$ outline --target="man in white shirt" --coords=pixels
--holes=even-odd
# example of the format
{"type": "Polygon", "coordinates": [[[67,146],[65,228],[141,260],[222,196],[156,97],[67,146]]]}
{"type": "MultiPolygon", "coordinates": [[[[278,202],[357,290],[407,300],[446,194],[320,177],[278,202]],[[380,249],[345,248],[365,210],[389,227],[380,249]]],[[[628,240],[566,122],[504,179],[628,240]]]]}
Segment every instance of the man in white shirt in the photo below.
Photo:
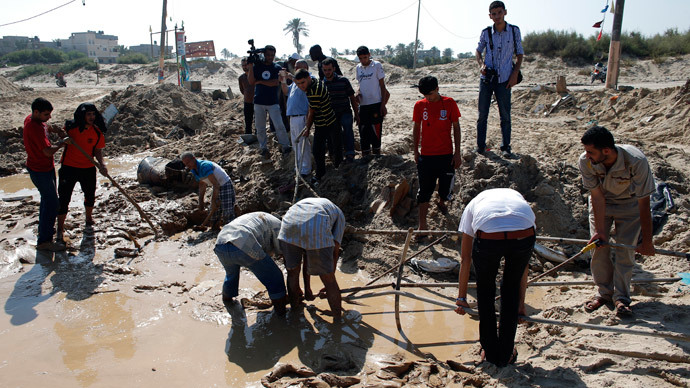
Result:
{"type": "Polygon", "coordinates": [[[478,195],[468,204],[463,213],[459,228],[462,233],[461,254],[461,266],[459,276],[459,289],[456,305],[460,306],[455,311],[459,314],[465,313],[462,307],[469,307],[466,297],[471,264],[474,263],[477,286],[477,306],[480,318],[480,341],[483,352],[482,359],[501,367],[516,361],[517,357],[514,341],[519,314],[524,314],[524,301],[527,278],[527,266],[536,240],[535,231],[535,216],[529,205],[518,191],[505,188],[498,188],[484,191],[478,195]],[[495,284],[501,258],[505,258],[501,290],[500,324],[497,332],[495,306],[495,284]]]}
{"type": "Polygon", "coordinates": [[[360,121],[359,125],[360,141],[362,156],[366,156],[372,153],[378,156],[381,152],[381,132],[383,119],[387,113],[386,105],[390,96],[385,85],[385,75],[382,65],[377,61],[372,60],[369,49],[365,46],[360,46],[356,52],[360,62],[356,68],[356,77],[359,83],[359,96],[360,100],[359,109],[359,113],[360,121]]]}

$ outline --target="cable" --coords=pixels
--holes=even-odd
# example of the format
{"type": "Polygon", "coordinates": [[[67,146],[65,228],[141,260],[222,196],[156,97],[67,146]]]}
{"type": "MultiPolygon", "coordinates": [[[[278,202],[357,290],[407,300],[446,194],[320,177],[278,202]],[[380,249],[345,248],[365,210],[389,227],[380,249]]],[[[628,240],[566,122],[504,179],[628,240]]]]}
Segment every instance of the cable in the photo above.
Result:
{"type": "Polygon", "coordinates": [[[436,20],[426,7],[422,3],[422,7],[430,18],[438,25],[452,35],[461,39],[466,39],[468,40],[472,39],[476,39],[476,35],[475,37],[466,37],[460,36],[454,33],[444,26],[437,20],[436,20]]]}
{"type": "Polygon", "coordinates": [[[30,20],[56,10],[76,1],[77,0],[71,0],[66,3],[44,12],[28,18],[13,22],[2,24],[0,24],[0,27],[2,27],[10,25],[15,24],[29,20],[30,20]]]}
{"type": "Polygon", "coordinates": [[[415,0],[409,5],[399,11],[394,13],[390,15],[379,18],[367,20],[348,20],[336,19],[322,16],[310,13],[288,5],[281,2],[277,0],[272,0],[276,3],[285,7],[304,14],[318,18],[337,22],[350,23],[362,23],[373,22],[383,20],[397,15],[403,12],[418,2],[418,0],[415,0]]]}

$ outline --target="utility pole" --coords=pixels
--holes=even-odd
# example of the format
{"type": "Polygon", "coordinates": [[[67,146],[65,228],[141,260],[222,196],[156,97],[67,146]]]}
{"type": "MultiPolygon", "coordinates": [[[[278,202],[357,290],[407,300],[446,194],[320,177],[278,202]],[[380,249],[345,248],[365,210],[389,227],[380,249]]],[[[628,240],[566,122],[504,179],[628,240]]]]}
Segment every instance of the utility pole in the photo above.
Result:
{"type": "Polygon", "coordinates": [[[166,20],[167,0],[163,0],[162,16],[161,33],[161,39],[160,37],[161,45],[158,74],[158,83],[163,83],[164,79],[164,60],[165,52],[166,20]]]}
{"type": "Polygon", "coordinates": [[[411,68],[415,69],[417,64],[417,59],[418,39],[419,24],[420,16],[421,0],[419,0],[418,3],[418,9],[417,22],[415,39],[414,46],[413,67],[411,68]]]}
{"type": "Polygon", "coordinates": [[[149,29],[150,33],[150,49],[151,57],[152,61],[154,58],[153,43],[152,34],[153,36],[151,24],[149,29]]]}
{"type": "Polygon", "coordinates": [[[621,47],[620,40],[622,25],[623,13],[625,0],[615,0],[614,18],[613,23],[610,46],[609,50],[606,83],[606,88],[617,88],[620,60],[621,47]]]}

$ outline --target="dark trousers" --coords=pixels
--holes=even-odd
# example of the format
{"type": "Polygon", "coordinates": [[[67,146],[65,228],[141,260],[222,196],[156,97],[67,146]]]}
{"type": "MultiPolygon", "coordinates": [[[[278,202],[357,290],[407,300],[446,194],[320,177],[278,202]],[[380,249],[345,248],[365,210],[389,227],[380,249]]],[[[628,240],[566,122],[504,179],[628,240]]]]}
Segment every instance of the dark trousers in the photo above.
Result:
{"type": "Polygon", "coordinates": [[[486,360],[499,366],[506,366],[512,354],[518,318],[520,282],[532,252],[536,239],[535,235],[519,240],[490,240],[475,238],[473,243],[472,258],[477,278],[477,299],[480,321],[479,328],[481,345],[485,352],[486,360]],[[501,260],[504,256],[505,260],[501,289],[500,326],[497,331],[495,304],[496,287],[495,283],[501,260]]]}
{"type": "Polygon", "coordinates": [[[55,231],[55,223],[57,216],[59,203],[57,190],[55,170],[53,169],[47,172],[38,172],[27,168],[31,179],[33,183],[39,191],[41,199],[39,210],[39,220],[37,245],[46,242],[52,242],[55,231]]]}
{"type": "Polygon", "coordinates": [[[339,124],[336,122],[326,127],[315,127],[314,134],[313,154],[316,165],[316,178],[319,179],[324,175],[326,170],[325,165],[325,156],[327,147],[335,167],[338,167],[342,161],[343,156],[341,139],[342,137],[339,124]]]}
{"type": "Polygon", "coordinates": [[[480,81],[478,103],[477,138],[477,148],[483,152],[486,148],[487,123],[492,95],[495,95],[496,100],[499,112],[502,137],[502,142],[500,150],[511,152],[511,133],[512,129],[511,124],[511,89],[506,89],[507,81],[499,84],[495,78],[492,82],[488,82],[480,81]]]}
{"type": "Polygon", "coordinates": [[[381,150],[381,137],[382,123],[383,119],[380,114],[381,103],[375,103],[377,104],[365,105],[360,105],[360,123],[359,127],[360,141],[360,145],[363,157],[371,152],[375,154],[380,154],[381,150]]]}
{"type": "Polygon", "coordinates": [[[244,105],[244,110],[245,130],[245,134],[251,134],[253,133],[252,124],[253,126],[254,108],[254,104],[252,103],[245,102],[244,105]]]}
{"type": "Polygon", "coordinates": [[[58,189],[60,208],[58,214],[63,215],[67,214],[70,201],[73,190],[77,182],[79,182],[84,196],[84,206],[89,207],[93,207],[95,203],[95,194],[97,178],[96,173],[96,167],[86,168],[79,168],[63,165],[59,171],[59,184],[58,189]]]}

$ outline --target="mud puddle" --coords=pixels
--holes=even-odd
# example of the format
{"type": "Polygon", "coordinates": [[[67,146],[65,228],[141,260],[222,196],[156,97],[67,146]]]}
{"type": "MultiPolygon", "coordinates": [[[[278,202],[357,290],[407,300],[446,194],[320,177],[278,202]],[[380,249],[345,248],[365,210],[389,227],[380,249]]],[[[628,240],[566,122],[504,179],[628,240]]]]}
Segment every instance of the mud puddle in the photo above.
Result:
{"type": "MultiPolygon", "coordinates": [[[[90,387],[116,384],[127,386],[160,386],[166,384],[181,386],[260,386],[259,380],[279,362],[307,366],[316,371],[333,370],[356,375],[366,364],[378,365],[395,354],[414,360],[430,355],[440,360],[453,359],[477,341],[479,323],[450,311],[415,300],[401,298],[401,321],[405,335],[414,345],[403,338],[395,327],[393,295],[360,300],[358,305],[344,303],[344,320],[336,324],[323,312],[329,309],[326,300],[318,299],[281,317],[274,315],[271,309],[242,308],[239,304],[223,304],[220,295],[224,272],[212,252],[213,238],[191,246],[187,243],[192,236],[182,234],[174,241],[155,243],[145,247],[145,255],[128,262],[114,260],[110,250],[94,251],[88,243],[81,244],[80,252],[58,257],[53,265],[25,265],[22,273],[0,279],[0,295],[5,295],[3,317],[0,321],[0,339],[5,350],[0,359],[0,379],[8,386],[90,387]]],[[[239,298],[254,296],[265,289],[252,274],[242,271],[239,298]]],[[[435,290],[413,289],[416,294],[452,303],[455,289],[435,290]]],[[[338,273],[340,288],[360,286],[369,280],[365,275],[338,273]]],[[[541,296],[529,290],[528,304],[541,304],[541,296]]],[[[312,290],[317,291],[322,287],[317,277],[312,277],[312,290]]]]}

